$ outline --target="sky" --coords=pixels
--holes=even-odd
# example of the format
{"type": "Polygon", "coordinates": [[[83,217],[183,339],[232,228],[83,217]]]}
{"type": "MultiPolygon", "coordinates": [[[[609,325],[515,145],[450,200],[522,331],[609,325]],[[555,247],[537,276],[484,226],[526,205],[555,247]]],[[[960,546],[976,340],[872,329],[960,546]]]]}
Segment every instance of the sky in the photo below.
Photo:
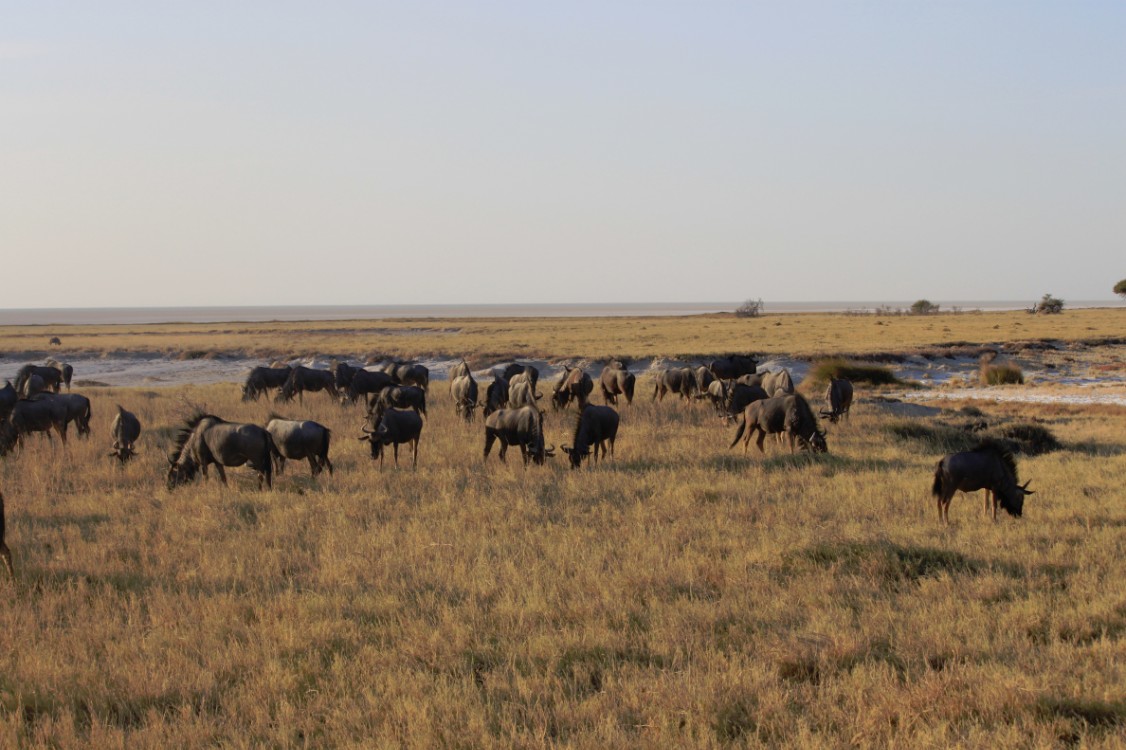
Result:
{"type": "Polygon", "coordinates": [[[0,2],[0,308],[239,305],[550,303],[875,300],[1109,299],[1126,266],[1126,6],[1115,2],[489,2],[0,2]]]}

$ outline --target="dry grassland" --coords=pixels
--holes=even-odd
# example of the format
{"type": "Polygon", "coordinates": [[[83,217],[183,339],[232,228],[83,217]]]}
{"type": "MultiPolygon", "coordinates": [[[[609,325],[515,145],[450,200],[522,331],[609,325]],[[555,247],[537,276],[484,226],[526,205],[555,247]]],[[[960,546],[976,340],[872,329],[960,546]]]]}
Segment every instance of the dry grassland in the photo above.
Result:
{"type": "MultiPolygon", "coordinates": [[[[0,461],[16,580],[0,576],[0,746],[105,747],[645,747],[798,746],[1121,747],[1126,738],[1125,410],[1054,407],[1042,415],[1065,449],[1019,462],[1034,490],[1023,520],[987,521],[980,497],[955,499],[950,527],[941,526],[928,490],[937,454],[926,445],[895,442],[881,427],[892,419],[862,401],[848,425],[831,429],[828,457],[789,457],[768,441],[768,457],[726,450],[731,434],[702,404],[650,403],[647,379],[634,408],[624,408],[616,459],[607,465],[571,472],[560,459],[541,469],[481,460],[482,425],[456,422],[443,383],[435,383],[417,471],[389,466],[381,475],[355,437],[359,416],[317,394],[285,410],[331,425],[336,476],[312,482],[306,466],[291,462],[272,492],[257,492],[249,470],[232,470],[229,490],[210,483],[166,492],[163,447],[190,401],[234,420],[264,421],[271,405],[239,403],[237,385],[159,390],[93,389],[95,438],[63,448],[34,439],[21,457],[0,461]],[[139,459],[122,471],[105,454],[114,402],[135,410],[145,425],[139,459]]],[[[548,413],[548,442],[567,443],[570,418],[548,413]]]]}

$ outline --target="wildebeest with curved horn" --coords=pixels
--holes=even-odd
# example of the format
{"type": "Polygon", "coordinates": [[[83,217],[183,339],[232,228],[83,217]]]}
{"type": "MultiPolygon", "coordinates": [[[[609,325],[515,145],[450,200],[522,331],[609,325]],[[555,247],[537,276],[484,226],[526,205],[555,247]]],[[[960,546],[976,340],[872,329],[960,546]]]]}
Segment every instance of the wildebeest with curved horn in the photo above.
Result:
{"type": "Polygon", "coordinates": [[[45,432],[50,441],[50,430],[54,429],[65,446],[67,439],[68,412],[65,402],[53,399],[19,399],[13,408],[7,421],[0,422],[0,456],[6,455],[15,447],[22,449],[24,436],[36,432],[45,432]]]}
{"type": "Polygon", "coordinates": [[[572,400],[576,400],[580,409],[586,406],[590,394],[593,390],[593,379],[580,368],[574,368],[564,365],[564,371],[553,388],[552,403],[554,409],[565,409],[572,400]]]}
{"type": "Polygon", "coordinates": [[[395,360],[382,366],[382,371],[390,375],[397,385],[413,385],[428,390],[429,380],[429,369],[419,363],[395,360]]]}
{"type": "Polygon", "coordinates": [[[389,408],[412,409],[426,417],[426,391],[416,386],[409,386],[391,385],[382,389],[377,396],[373,397],[369,403],[369,413],[377,408],[384,410],[389,408]]]}
{"type": "Polygon", "coordinates": [[[242,401],[258,400],[259,396],[265,394],[270,390],[283,388],[292,372],[292,367],[288,366],[280,367],[273,367],[259,366],[253,368],[248,375],[242,388],[242,401]]]}
{"type": "Polygon", "coordinates": [[[1017,466],[1012,453],[1002,442],[986,438],[970,451],[948,454],[937,463],[932,488],[932,495],[936,498],[940,517],[943,522],[948,522],[948,510],[954,493],[960,491],[967,493],[985,489],[985,510],[992,513],[992,518],[996,522],[998,505],[1014,517],[1022,517],[1024,497],[1035,493],[1027,489],[1029,482],[1022,485],[1018,484],[1017,466]]]}
{"type": "Polygon", "coordinates": [[[753,434],[758,433],[756,444],[760,451],[764,453],[763,441],[767,434],[786,434],[790,445],[790,452],[794,453],[796,443],[802,450],[811,450],[815,452],[828,452],[825,433],[818,428],[817,419],[807,401],[799,393],[754,401],[746,409],[730,448],[734,447],[744,435],[744,454],[748,449],[753,434]]]}
{"type": "Polygon", "coordinates": [[[372,459],[379,459],[381,472],[383,467],[384,446],[393,445],[395,462],[398,467],[398,448],[400,444],[411,443],[413,451],[413,467],[417,468],[418,446],[423,425],[421,416],[413,410],[403,410],[391,408],[384,411],[377,411],[370,415],[368,421],[360,427],[364,433],[359,439],[369,441],[372,459]]]}
{"type": "Polygon", "coordinates": [[[530,460],[537,465],[543,465],[546,459],[554,456],[554,446],[545,447],[543,432],[543,412],[533,405],[499,410],[490,414],[485,420],[485,442],[482,460],[486,460],[495,441],[501,442],[498,453],[500,461],[504,462],[509,445],[519,445],[525,468],[530,460]]]}
{"type": "Polygon", "coordinates": [[[593,452],[594,462],[598,461],[599,450],[605,460],[608,442],[610,457],[614,457],[614,446],[620,419],[618,413],[610,407],[588,404],[581,409],[577,418],[571,446],[562,446],[562,450],[568,454],[573,470],[579,468],[583,459],[593,452]]]}
{"type": "Polygon", "coordinates": [[[283,473],[286,459],[298,460],[307,459],[310,466],[311,476],[315,477],[326,468],[331,476],[335,471],[329,457],[331,430],[317,422],[309,420],[293,420],[271,414],[268,419],[265,429],[272,439],[277,451],[274,457],[275,470],[279,476],[283,473]]]}
{"type": "Polygon", "coordinates": [[[765,373],[762,380],[762,386],[767,393],[772,397],[793,394],[795,391],[794,386],[790,372],[787,369],[783,368],[777,371],[765,373]]]}
{"type": "Polygon", "coordinates": [[[0,422],[5,421],[20,398],[15,388],[10,381],[5,381],[5,386],[0,389],[0,422]]]}
{"type": "Polygon", "coordinates": [[[15,384],[16,390],[21,393],[26,393],[26,381],[33,375],[39,375],[46,387],[54,392],[58,393],[64,378],[62,370],[57,367],[49,365],[42,365],[26,364],[18,371],[15,384]]]}
{"type": "Polygon", "coordinates": [[[339,396],[335,386],[335,376],[333,371],[310,368],[299,365],[293,368],[288,378],[276,397],[276,401],[286,402],[292,400],[294,395],[298,395],[299,401],[303,403],[303,392],[310,392],[325,391],[334,400],[338,400],[339,396]]]}
{"type": "Polygon", "coordinates": [[[3,493],[0,493],[0,560],[3,560],[4,564],[9,576],[14,578],[14,572],[11,552],[5,541],[6,525],[6,519],[3,493]]]}
{"type": "Polygon", "coordinates": [[[740,355],[730,355],[711,362],[708,367],[716,378],[723,380],[731,380],[747,374],[755,374],[757,367],[757,361],[750,356],[740,355]]]}
{"type": "Polygon", "coordinates": [[[632,406],[636,382],[636,376],[628,371],[622,362],[615,361],[606,365],[600,374],[599,383],[605,403],[617,405],[617,398],[620,394],[625,397],[628,405],[632,406]]]}
{"type": "Polygon", "coordinates": [[[509,392],[509,383],[499,372],[493,372],[494,380],[490,383],[486,390],[486,398],[483,410],[483,416],[487,417],[491,413],[506,406],[508,402],[509,392]]]}
{"type": "Polygon", "coordinates": [[[821,416],[829,419],[830,423],[836,423],[843,417],[847,419],[853,398],[853,387],[850,380],[831,378],[825,394],[826,401],[829,408],[821,411],[821,416]]]}
{"type": "Polygon", "coordinates": [[[273,463],[278,451],[269,433],[262,427],[252,424],[231,423],[211,414],[196,413],[187,419],[180,430],[169,458],[170,467],[167,476],[167,486],[169,490],[193,481],[200,472],[206,480],[209,465],[215,465],[221,484],[228,485],[224,468],[248,465],[258,473],[259,491],[264,484],[272,489],[273,463]]]}
{"type": "Polygon", "coordinates": [[[659,402],[663,400],[664,396],[669,393],[679,394],[682,399],[691,399],[696,386],[696,378],[695,373],[691,368],[684,367],[680,368],[671,368],[660,371],[656,377],[653,399],[659,402]]]}
{"type": "Polygon", "coordinates": [[[466,422],[472,421],[474,411],[478,405],[478,385],[470,372],[451,380],[451,395],[453,399],[457,416],[464,418],[466,422]]]}
{"type": "Polygon", "coordinates": [[[140,422],[134,414],[117,405],[117,412],[111,425],[111,434],[113,438],[113,450],[108,454],[112,457],[116,457],[122,465],[137,454],[134,449],[136,441],[139,437],[141,430],[140,422]]]}

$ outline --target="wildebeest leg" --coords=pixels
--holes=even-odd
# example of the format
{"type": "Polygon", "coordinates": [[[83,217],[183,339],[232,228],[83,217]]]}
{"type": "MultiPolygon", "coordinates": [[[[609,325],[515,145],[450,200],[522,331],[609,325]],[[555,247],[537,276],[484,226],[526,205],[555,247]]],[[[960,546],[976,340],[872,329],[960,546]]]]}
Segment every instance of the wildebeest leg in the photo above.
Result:
{"type": "MultiPolygon", "coordinates": [[[[766,431],[759,428],[756,428],[758,435],[756,442],[757,447],[760,451],[760,453],[765,454],[764,443],[766,436],[766,431]]],[[[748,433],[748,444],[750,436],[748,433]]],[[[745,448],[745,454],[746,452],[746,446],[745,448]]]]}
{"type": "Polygon", "coordinates": [[[3,561],[9,577],[14,578],[14,573],[11,554],[9,549],[4,541],[0,539],[0,557],[3,561]]]}
{"type": "MultiPolygon", "coordinates": [[[[310,454],[307,458],[309,463],[311,471],[311,476],[315,477],[321,472],[321,468],[315,456],[310,454]]],[[[279,476],[281,473],[279,470],[279,476]]]]}
{"type": "Polygon", "coordinates": [[[483,461],[486,461],[491,450],[492,446],[496,439],[496,435],[490,432],[486,432],[485,444],[483,454],[483,461]]]}
{"type": "Polygon", "coordinates": [[[393,443],[393,447],[395,463],[396,467],[398,467],[398,451],[399,443],[393,443]]]}
{"type": "MultiPolygon", "coordinates": [[[[221,482],[224,486],[229,486],[225,475],[225,470],[221,464],[215,462],[216,471],[219,478],[221,482]]],[[[206,464],[203,471],[206,478],[206,464]]]]}
{"type": "Polygon", "coordinates": [[[614,448],[615,438],[610,438],[609,440],[610,456],[612,460],[614,457],[614,448]]]}
{"type": "Polygon", "coordinates": [[[991,505],[990,498],[990,489],[984,489],[984,510],[987,516],[989,514],[991,505]]]}
{"type": "Polygon", "coordinates": [[[416,437],[416,439],[412,441],[413,455],[413,463],[412,468],[416,469],[417,467],[418,449],[419,441],[416,437]]]}
{"type": "Polygon", "coordinates": [[[500,440],[500,445],[498,451],[498,456],[502,462],[502,463],[506,463],[506,454],[508,447],[507,441],[502,438],[500,440]]]}
{"type": "Polygon", "coordinates": [[[330,475],[330,476],[334,475],[334,468],[326,452],[326,454],[321,458],[322,470],[326,467],[330,475]]]}

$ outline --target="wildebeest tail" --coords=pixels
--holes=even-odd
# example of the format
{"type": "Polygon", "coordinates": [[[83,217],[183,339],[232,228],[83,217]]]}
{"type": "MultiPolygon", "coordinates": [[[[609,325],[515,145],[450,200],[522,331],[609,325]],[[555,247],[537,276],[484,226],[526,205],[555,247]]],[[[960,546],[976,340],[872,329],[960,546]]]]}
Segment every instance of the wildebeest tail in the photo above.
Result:
{"type": "Polygon", "coordinates": [[[5,518],[3,496],[0,492],[0,557],[9,575],[14,575],[12,564],[12,560],[10,551],[5,542],[5,518]]]}
{"type": "Polygon", "coordinates": [[[746,416],[742,414],[738,417],[739,421],[737,431],[729,449],[734,447],[742,437],[746,429],[746,416]]]}
{"type": "Polygon", "coordinates": [[[937,498],[942,496],[943,486],[942,476],[943,478],[942,464],[941,459],[936,465],[936,466],[932,488],[932,496],[937,498]]]}

